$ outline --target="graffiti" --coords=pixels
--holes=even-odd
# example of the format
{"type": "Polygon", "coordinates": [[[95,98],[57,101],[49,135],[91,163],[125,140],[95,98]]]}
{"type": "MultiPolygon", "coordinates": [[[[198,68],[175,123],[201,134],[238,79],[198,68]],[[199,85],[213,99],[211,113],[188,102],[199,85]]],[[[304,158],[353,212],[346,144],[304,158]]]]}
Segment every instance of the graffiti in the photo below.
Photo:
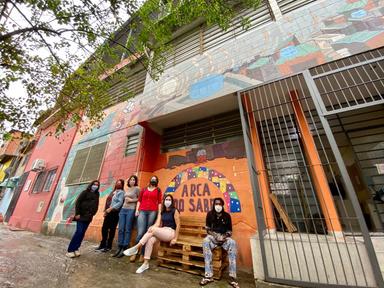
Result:
{"type": "Polygon", "coordinates": [[[383,14],[384,2],[380,0],[326,0],[313,3],[291,12],[276,21],[271,21],[262,26],[224,42],[218,47],[212,49],[167,69],[158,82],[152,80],[146,84],[142,99],[145,112],[140,115],[140,121],[144,121],[154,117],[166,114],[215,97],[223,96],[254,85],[300,72],[311,67],[376,48],[384,45],[384,21],[383,14]],[[159,97],[168,101],[153,101],[153,91],[159,91],[159,97]]]}
{"type": "MultiPolygon", "coordinates": [[[[207,180],[214,184],[220,192],[225,201],[227,210],[233,213],[237,213],[241,212],[240,200],[234,187],[226,177],[222,173],[204,166],[197,166],[192,168],[189,168],[181,172],[172,179],[165,191],[165,194],[172,194],[176,192],[181,185],[183,183],[190,180],[199,178],[207,180]]],[[[189,212],[206,212],[207,209],[212,206],[210,198],[197,198],[200,197],[211,196],[211,192],[207,184],[190,184],[190,186],[184,185],[182,189],[181,198],[177,198],[178,207],[184,210],[185,198],[189,198],[189,203],[190,205],[189,212]]]]}
{"type": "Polygon", "coordinates": [[[189,151],[187,151],[185,156],[179,155],[170,155],[168,160],[167,167],[170,169],[184,164],[195,163],[204,163],[204,162],[219,158],[236,159],[245,158],[246,156],[244,143],[242,139],[237,139],[239,140],[230,141],[222,143],[209,145],[204,145],[203,148],[194,148],[189,151]]]}

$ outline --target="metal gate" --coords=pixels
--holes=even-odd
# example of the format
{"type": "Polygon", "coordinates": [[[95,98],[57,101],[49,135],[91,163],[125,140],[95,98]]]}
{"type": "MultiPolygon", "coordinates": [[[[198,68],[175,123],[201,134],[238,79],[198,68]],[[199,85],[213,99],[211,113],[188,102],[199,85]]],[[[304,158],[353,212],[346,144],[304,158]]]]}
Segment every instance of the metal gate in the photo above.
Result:
{"type": "Polygon", "coordinates": [[[343,287],[384,287],[383,279],[371,239],[356,195],[328,121],[327,116],[342,112],[384,103],[384,65],[380,49],[363,55],[358,55],[311,69],[297,75],[242,91],[238,93],[244,136],[249,164],[257,218],[259,244],[265,277],[267,281],[312,287],[326,286],[343,287]],[[353,207],[346,207],[346,197],[353,207]]]}
{"type": "Polygon", "coordinates": [[[16,206],[18,200],[22,191],[22,189],[28,177],[29,173],[30,172],[25,172],[20,178],[18,182],[16,187],[14,188],[15,190],[6,213],[4,217],[4,221],[7,222],[8,222],[13,213],[16,206]]]}

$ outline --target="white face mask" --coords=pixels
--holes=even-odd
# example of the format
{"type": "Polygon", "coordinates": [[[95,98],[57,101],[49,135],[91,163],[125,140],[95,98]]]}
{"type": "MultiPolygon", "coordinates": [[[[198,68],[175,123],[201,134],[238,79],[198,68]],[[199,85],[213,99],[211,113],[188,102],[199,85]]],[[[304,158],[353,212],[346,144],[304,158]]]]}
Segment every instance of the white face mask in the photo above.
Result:
{"type": "Polygon", "coordinates": [[[221,213],[223,209],[224,208],[220,205],[215,205],[214,207],[216,212],[219,213],[221,213]]]}
{"type": "Polygon", "coordinates": [[[92,185],[91,187],[91,191],[95,192],[98,188],[98,185],[92,185]]]}
{"type": "Polygon", "coordinates": [[[167,209],[168,208],[172,205],[172,200],[166,200],[164,201],[164,205],[167,209]]]}

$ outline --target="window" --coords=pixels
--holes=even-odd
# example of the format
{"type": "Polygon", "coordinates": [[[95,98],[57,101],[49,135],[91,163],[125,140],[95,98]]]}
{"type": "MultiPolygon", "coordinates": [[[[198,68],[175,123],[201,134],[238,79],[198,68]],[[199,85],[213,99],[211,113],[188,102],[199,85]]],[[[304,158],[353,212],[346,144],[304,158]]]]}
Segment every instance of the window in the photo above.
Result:
{"type": "Polygon", "coordinates": [[[301,7],[317,0],[278,0],[277,2],[279,6],[282,13],[283,14],[289,13],[290,12],[301,7]]]}
{"type": "Polygon", "coordinates": [[[181,125],[165,129],[163,135],[161,148],[163,152],[181,149],[191,148],[195,145],[206,145],[225,142],[231,139],[242,137],[242,129],[240,115],[238,111],[233,111],[195,121],[181,125]]]}
{"type": "Polygon", "coordinates": [[[127,138],[127,141],[125,151],[125,156],[128,156],[136,153],[139,142],[139,133],[131,135],[130,134],[127,138]]]}
{"type": "Polygon", "coordinates": [[[71,185],[89,182],[99,177],[101,167],[107,142],[102,142],[104,143],[97,144],[93,146],[78,150],[75,157],[70,171],[65,185],[71,185]]]}
{"type": "Polygon", "coordinates": [[[46,171],[42,171],[44,172],[39,172],[35,180],[34,185],[32,191],[32,193],[37,193],[42,191],[44,181],[46,173],[46,171]]]}
{"type": "Polygon", "coordinates": [[[50,190],[52,186],[53,181],[54,181],[57,169],[54,169],[49,171],[47,176],[45,182],[44,186],[43,191],[50,191],[50,190]]]}

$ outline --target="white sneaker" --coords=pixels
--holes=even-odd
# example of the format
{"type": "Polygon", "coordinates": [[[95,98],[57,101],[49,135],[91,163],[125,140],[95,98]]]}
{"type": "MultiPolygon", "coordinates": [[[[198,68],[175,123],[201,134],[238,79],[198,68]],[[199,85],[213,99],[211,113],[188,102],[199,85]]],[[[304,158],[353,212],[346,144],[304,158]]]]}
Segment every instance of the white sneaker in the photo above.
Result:
{"type": "Polygon", "coordinates": [[[75,256],[78,257],[82,254],[78,251],[80,250],[75,250],[77,251],[74,251],[75,256]]]}
{"type": "Polygon", "coordinates": [[[138,248],[135,246],[134,246],[130,248],[125,250],[123,253],[125,256],[132,256],[138,253],[138,248]]]}
{"type": "Polygon", "coordinates": [[[141,265],[136,271],[137,274],[140,274],[144,272],[145,270],[149,269],[149,264],[145,263],[141,265]]]}
{"type": "Polygon", "coordinates": [[[65,255],[66,257],[71,258],[75,258],[76,256],[75,252],[67,252],[65,255]]]}

